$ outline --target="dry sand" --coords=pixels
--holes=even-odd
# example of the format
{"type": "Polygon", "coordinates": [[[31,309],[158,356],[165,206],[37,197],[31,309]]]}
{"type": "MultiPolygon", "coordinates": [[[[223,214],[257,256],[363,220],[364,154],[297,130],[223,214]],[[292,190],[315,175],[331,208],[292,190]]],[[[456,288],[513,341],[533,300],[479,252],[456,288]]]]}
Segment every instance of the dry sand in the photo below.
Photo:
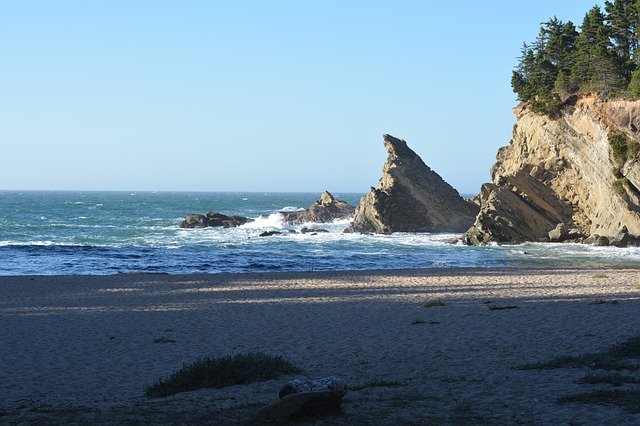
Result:
{"type": "MultiPolygon", "coordinates": [[[[290,274],[198,275],[181,276],[138,274],[103,276],[0,277],[0,423],[229,423],[246,421],[258,408],[275,400],[279,388],[288,378],[259,383],[185,393],[150,401],[143,396],[146,386],[201,357],[259,351],[284,356],[305,370],[303,377],[314,378],[336,375],[352,386],[366,385],[346,394],[342,413],[315,421],[321,424],[459,423],[476,424],[640,424],[640,415],[614,406],[555,403],[558,396],[609,387],[575,383],[589,372],[588,368],[521,371],[513,367],[562,355],[595,352],[640,333],[640,270],[423,270],[403,271],[290,274]],[[489,305],[515,305],[519,309],[489,310],[489,305]],[[445,301],[445,307],[424,307],[433,300],[445,301]],[[370,386],[375,380],[395,386],[370,386]],[[153,343],[158,338],[176,341],[171,343],[153,343]]],[[[640,385],[626,385],[621,389],[640,389],[640,385]]]]}

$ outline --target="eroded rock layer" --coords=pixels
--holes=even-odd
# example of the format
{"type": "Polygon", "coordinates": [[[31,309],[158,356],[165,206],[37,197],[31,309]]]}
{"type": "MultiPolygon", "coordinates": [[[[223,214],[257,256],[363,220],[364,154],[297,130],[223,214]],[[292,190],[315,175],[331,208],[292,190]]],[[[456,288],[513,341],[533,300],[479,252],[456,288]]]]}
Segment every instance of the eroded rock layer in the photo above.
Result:
{"type": "Polygon", "coordinates": [[[388,153],[388,158],[382,169],[383,174],[377,188],[372,188],[371,192],[362,197],[358,206],[351,226],[344,232],[368,232],[381,233],[404,232],[463,232],[472,224],[479,207],[461,198],[458,192],[427,166],[417,154],[407,146],[405,141],[389,135],[383,135],[384,145],[388,153]]]}
{"type": "Polygon", "coordinates": [[[640,170],[638,146],[640,123],[640,101],[601,100],[594,96],[582,96],[566,106],[553,118],[532,112],[525,104],[513,109],[517,119],[510,144],[498,151],[497,160],[491,171],[493,183],[484,185],[481,193],[480,212],[464,239],[468,244],[481,244],[489,242],[516,243],[527,241],[580,241],[586,237],[596,241],[600,236],[613,243],[622,230],[632,236],[640,236],[640,170]]]}

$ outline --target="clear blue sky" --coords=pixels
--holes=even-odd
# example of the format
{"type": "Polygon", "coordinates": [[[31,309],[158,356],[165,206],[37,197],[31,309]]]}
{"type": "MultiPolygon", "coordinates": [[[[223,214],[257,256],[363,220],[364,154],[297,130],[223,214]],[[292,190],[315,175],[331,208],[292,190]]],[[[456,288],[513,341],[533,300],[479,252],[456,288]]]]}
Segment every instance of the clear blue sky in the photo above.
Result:
{"type": "Polygon", "coordinates": [[[597,2],[540,0],[535,2],[479,1],[274,1],[20,1],[0,0],[0,189],[169,190],[251,191],[305,191],[364,192],[377,184],[386,155],[381,141],[384,132],[406,140],[425,162],[462,193],[474,193],[487,180],[498,148],[508,143],[514,121],[512,110],[517,101],[510,88],[510,75],[523,42],[534,40],[540,23],[553,15],[580,25],[585,12],[597,2]]]}

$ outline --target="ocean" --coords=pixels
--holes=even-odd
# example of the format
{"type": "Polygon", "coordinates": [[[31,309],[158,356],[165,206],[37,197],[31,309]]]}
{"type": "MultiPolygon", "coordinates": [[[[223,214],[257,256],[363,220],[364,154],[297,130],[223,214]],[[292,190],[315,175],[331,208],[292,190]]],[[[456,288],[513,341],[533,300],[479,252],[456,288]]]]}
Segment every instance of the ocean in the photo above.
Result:
{"type": "MultiPolygon", "coordinates": [[[[65,191],[0,191],[0,275],[109,274],[131,272],[148,272],[178,274],[194,273],[359,270],[421,268],[509,268],[640,267],[640,248],[595,247],[578,244],[529,243],[520,245],[473,247],[450,243],[460,236],[458,234],[399,233],[390,235],[343,234],[347,221],[325,224],[310,224],[295,226],[283,224],[278,211],[306,208],[318,199],[320,193],[204,192],[87,192],[65,191]],[[190,213],[206,213],[211,210],[255,218],[254,222],[235,228],[180,229],[180,222],[190,213]],[[330,232],[315,235],[287,233],[269,237],[258,237],[261,232],[269,230],[300,230],[303,226],[320,227],[330,232]]],[[[334,193],[335,197],[355,205],[362,194],[334,193]]]]}

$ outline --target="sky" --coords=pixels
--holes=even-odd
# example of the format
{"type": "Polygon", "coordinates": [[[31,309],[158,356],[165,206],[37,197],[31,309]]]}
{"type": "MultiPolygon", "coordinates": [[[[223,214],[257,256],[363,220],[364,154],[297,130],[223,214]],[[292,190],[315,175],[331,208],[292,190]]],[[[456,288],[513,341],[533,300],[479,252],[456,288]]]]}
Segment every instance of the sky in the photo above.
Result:
{"type": "Polygon", "coordinates": [[[226,1],[101,0],[97,1],[0,0],[0,190],[80,190],[364,192],[377,184],[386,155],[381,136],[387,133],[405,140],[423,161],[463,194],[478,193],[481,184],[490,180],[489,171],[499,147],[508,145],[515,119],[511,109],[518,104],[509,82],[523,43],[535,40],[540,23],[553,16],[579,24],[589,8],[598,3],[591,0],[508,2],[502,0],[442,2],[416,0],[226,1]]]}

